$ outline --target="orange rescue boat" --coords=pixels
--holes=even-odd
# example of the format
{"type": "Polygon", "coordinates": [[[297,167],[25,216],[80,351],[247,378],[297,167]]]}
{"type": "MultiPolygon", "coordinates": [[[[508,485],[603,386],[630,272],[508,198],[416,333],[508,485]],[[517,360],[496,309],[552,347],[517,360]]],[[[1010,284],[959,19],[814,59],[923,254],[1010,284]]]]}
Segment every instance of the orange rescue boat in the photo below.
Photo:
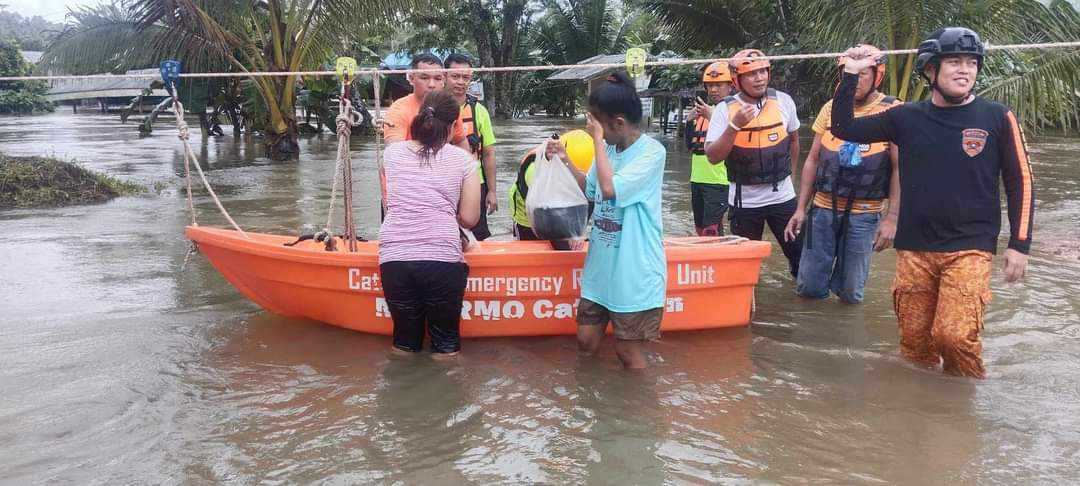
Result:
{"type": "MultiPolygon", "coordinates": [[[[392,321],[380,287],[377,242],[360,242],[358,252],[347,252],[339,241],[338,251],[326,251],[322,244],[308,240],[291,247],[283,245],[296,239],[288,236],[240,232],[192,225],[185,232],[220,273],[245,296],[267,310],[288,317],[305,318],[368,333],[392,335],[392,321]]],[[[585,251],[553,251],[547,242],[521,241],[487,241],[465,255],[470,268],[462,313],[461,334],[465,337],[568,335],[576,334],[575,312],[580,292],[579,286],[585,251]]],[[[665,239],[668,268],[667,298],[662,331],[694,330],[747,325],[750,320],[754,287],[758,281],[761,263],[772,251],[768,242],[748,241],[733,243],[721,237],[689,237],[665,239]]]]}

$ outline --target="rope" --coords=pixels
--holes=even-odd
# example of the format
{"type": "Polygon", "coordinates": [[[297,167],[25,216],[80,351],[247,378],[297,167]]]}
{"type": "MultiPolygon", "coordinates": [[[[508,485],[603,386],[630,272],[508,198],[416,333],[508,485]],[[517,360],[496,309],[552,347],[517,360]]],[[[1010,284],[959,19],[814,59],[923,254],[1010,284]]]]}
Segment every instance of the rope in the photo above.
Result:
{"type": "Polygon", "coordinates": [[[359,122],[360,113],[353,109],[350,101],[343,95],[339,104],[339,114],[336,119],[336,131],[338,138],[338,148],[336,162],[332,178],[332,188],[325,230],[329,233],[332,226],[335,202],[337,197],[339,172],[343,171],[345,163],[351,162],[349,140],[353,126],[359,122]]]}
{"type": "Polygon", "coordinates": [[[183,143],[185,159],[185,169],[188,180],[188,189],[189,209],[192,213],[193,225],[195,220],[193,201],[190,184],[190,172],[191,160],[195,160],[195,167],[206,189],[221,212],[231,225],[245,238],[251,239],[231,217],[210,185],[189,143],[190,130],[184,118],[185,111],[181,102],[175,96],[173,99],[173,110],[177,121],[178,137],[183,143]]]}
{"type": "MultiPolygon", "coordinates": [[[[600,64],[579,64],[457,68],[447,68],[446,72],[496,72],[549,71],[579,68],[624,68],[626,63],[602,63],[600,64]]],[[[295,71],[249,72],[245,71],[224,73],[181,73],[179,78],[238,78],[303,76],[312,77],[338,76],[336,71],[295,71]]],[[[141,79],[156,80],[161,78],[159,74],[118,74],[16,76],[0,77],[0,81],[67,80],[120,79],[141,79]]],[[[986,51],[1023,50],[1038,50],[1080,47],[1080,41],[1021,44],[986,45],[986,51]]],[[[661,59],[644,63],[648,67],[708,64],[714,62],[729,62],[738,58],[721,57],[706,59],[661,59]]],[[[825,52],[754,57],[753,59],[774,61],[837,58],[844,52],[825,52]]],[[[362,69],[356,71],[355,75],[385,75],[410,73],[411,69],[362,69]]],[[[882,50],[884,55],[901,55],[917,53],[917,49],[882,50]]]]}
{"type": "Polygon", "coordinates": [[[349,83],[343,81],[340,106],[341,111],[337,119],[338,153],[338,158],[341,168],[344,188],[345,216],[345,230],[349,251],[357,252],[357,243],[355,224],[353,213],[353,184],[350,145],[351,130],[356,121],[358,114],[352,108],[350,97],[349,83]]]}
{"type": "Polygon", "coordinates": [[[382,157],[383,128],[381,112],[381,100],[380,75],[372,75],[374,96],[373,98],[375,111],[374,124],[376,132],[375,140],[376,154],[381,201],[380,202],[380,209],[384,214],[387,209],[387,204],[386,200],[387,194],[383,156],[382,157]]]}

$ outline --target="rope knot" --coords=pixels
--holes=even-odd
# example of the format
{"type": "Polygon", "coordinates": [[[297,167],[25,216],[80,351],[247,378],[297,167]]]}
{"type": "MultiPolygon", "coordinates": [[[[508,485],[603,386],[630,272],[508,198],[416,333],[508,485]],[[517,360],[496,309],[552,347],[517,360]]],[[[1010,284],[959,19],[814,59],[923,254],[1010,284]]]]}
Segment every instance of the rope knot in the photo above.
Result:
{"type": "Polygon", "coordinates": [[[177,124],[178,126],[178,138],[185,141],[189,140],[189,128],[187,123],[183,120],[179,120],[177,124]]]}

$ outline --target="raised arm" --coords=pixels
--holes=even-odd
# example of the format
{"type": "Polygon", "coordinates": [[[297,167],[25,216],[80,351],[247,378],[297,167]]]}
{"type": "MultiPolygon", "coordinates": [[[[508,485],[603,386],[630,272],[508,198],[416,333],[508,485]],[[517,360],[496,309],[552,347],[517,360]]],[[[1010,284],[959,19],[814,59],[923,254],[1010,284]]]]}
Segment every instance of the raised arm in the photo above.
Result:
{"type": "Polygon", "coordinates": [[[846,141],[861,143],[871,143],[896,140],[892,114],[897,110],[889,110],[875,115],[861,117],[855,120],[854,113],[854,98],[859,78],[858,72],[852,73],[847,71],[850,61],[846,66],[840,83],[834,96],[832,107],[832,122],[831,131],[836,137],[846,141]]]}

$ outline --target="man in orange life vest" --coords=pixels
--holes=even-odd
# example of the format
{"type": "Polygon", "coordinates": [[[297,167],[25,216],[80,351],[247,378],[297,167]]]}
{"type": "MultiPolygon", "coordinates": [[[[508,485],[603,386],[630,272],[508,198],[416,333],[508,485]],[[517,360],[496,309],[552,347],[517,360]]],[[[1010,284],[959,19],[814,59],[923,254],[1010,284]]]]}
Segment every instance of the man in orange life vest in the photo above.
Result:
{"type": "Polygon", "coordinates": [[[894,285],[894,307],[899,321],[901,354],[914,362],[934,367],[940,363],[945,373],[984,378],[981,337],[985,307],[991,297],[990,284],[992,254],[997,251],[1001,222],[1000,186],[1005,188],[1010,229],[1004,260],[1005,282],[1017,281],[1025,274],[1031,244],[1034,209],[1033,182],[1023,135],[1016,118],[1007,107],[972,94],[986,51],[977,33],[963,27],[950,27],[937,30],[919,45],[915,68],[931,88],[931,100],[905,104],[875,115],[854,118],[854,99],[860,71],[875,64],[871,51],[864,46],[848,49],[842,79],[833,100],[832,132],[842,139],[860,143],[890,142],[898,146],[902,198],[896,236],[897,267],[894,285]]]}
{"type": "Polygon", "coordinates": [[[720,102],[731,94],[732,82],[729,68],[725,63],[718,62],[708,65],[703,73],[703,83],[708,99],[708,104],[697,97],[684,130],[687,147],[691,154],[691,172],[690,177],[692,210],[697,234],[701,236],[715,236],[724,234],[723,217],[728,208],[729,182],[725,163],[711,164],[705,153],[705,140],[713,111],[712,106],[720,102]]]}
{"type": "MultiPolygon", "coordinates": [[[[896,148],[889,143],[855,144],[839,139],[830,132],[832,103],[828,101],[821,109],[813,127],[815,138],[801,172],[798,209],[786,227],[785,238],[793,241],[802,231],[804,243],[795,293],[803,297],[817,299],[827,298],[831,292],[847,303],[861,303],[873,250],[881,251],[890,245],[895,233],[900,204],[900,190],[896,148]],[[888,199],[888,213],[882,216],[885,211],[885,199],[888,199]]],[[[861,71],[855,98],[857,117],[876,114],[900,104],[899,100],[877,91],[885,76],[886,58],[876,47],[868,46],[878,64],[861,71]]],[[[846,58],[841,58],[839,64],[841,72],[846,58]]]]}
{"type": "Polygon", "coordinates": [[[798,274],[801,249],[801,237],[791,241],[784,240],[784,229],[797,208],[797,199],[791,176],[798,161],[799,151],[798,129],[800,125],[794,101],[785,93],[770,88],[770,63],[759,50],[747,49],[735,54],[729,65],[737,94],[726,98],[714,108],[706,140],[706,155],[711,163],[718,164],[725,160],[732,187],[728,199],[731,209],[731,228],[733,234],[760,241],[767,223],[787,259],[792,277],[798,274]]]}
{"type": "MultiPolygon", "coordinates": [[[[480,242],[491,235],[486,215],[496,212],[498,208],[496,185],[495,139],[490,114],[484,105],[479,103],[476,98],[467,93],[473,78],[472,70],[467,71],[451,71],[447,73],[449,91],[462,106],[459,117],[459,122],[463,128],[470,152],[481,162],[481,214],[479,223],[471,229],[474,235],[480,242]]],[[[473,68],[472,59],[462,54],[451,54],[444,60],[446,70],[473,68]]]]}

